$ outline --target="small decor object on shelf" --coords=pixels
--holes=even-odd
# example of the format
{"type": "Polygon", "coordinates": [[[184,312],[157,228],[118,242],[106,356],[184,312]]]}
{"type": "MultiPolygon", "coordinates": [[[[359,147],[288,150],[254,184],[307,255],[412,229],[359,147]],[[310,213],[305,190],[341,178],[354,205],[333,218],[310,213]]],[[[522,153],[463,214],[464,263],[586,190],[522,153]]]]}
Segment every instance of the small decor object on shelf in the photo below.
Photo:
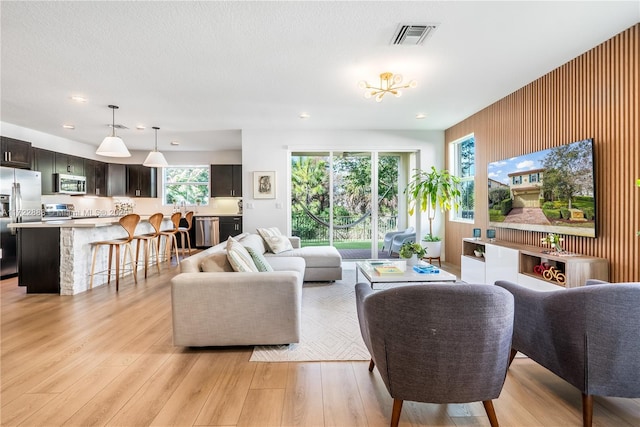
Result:
{"type": "Polygon", "coordinates": [[[486,231],[486,235],[489,240],[493,242],[495,239],[496,234],[496,230],[494,229],[487,229],[486,231]]]}
{"type": "Polygon", "coordinates": [[[549,245],[550,245],[553,250],[558,253],[563,253],[564,249],[562,248],[561,243],[564,239],[558,235],[553,233],[547,233],[549,234],[541,239],[542,244],[549,245]]]}
{"type": "Polygon", "coordinates": [[[551,266],[542,273],[542,277],[546,280],[551,282],[555,282],[560,285],[564,286],[566,282],[566,278],[565,274],[561,272],[555,267],[551,266]]]}
{"type": "Polygon", "coordinates": [[[483,248],[479,247],[474,250],[474,255],[479,258],[484,256],[484,252],[483,248]]]}
{"type": "Polygon", "coordinates": [[[479,228],[474,228],[473,231],[473,236],[476,240],[480,240],[481,236],[481,229],[479,228]]]}

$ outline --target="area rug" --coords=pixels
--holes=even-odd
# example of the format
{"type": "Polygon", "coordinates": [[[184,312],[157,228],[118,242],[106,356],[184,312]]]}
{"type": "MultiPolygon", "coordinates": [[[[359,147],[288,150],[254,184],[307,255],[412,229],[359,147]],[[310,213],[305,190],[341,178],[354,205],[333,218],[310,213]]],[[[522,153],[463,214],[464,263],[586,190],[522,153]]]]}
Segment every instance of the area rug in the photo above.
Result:
{"type": "Polygon", "coordinates": [[[275,346],[256,346],[250,360],[263,362],[308,361],[336,361],[369,360],[370,356],[361,338],[357,317],[355,301],[355,270],[348,269],[343,271],[343,279],[335,282],[304,283],[302,297],[302,308],[301,339],[299,343],[275,346]]]}

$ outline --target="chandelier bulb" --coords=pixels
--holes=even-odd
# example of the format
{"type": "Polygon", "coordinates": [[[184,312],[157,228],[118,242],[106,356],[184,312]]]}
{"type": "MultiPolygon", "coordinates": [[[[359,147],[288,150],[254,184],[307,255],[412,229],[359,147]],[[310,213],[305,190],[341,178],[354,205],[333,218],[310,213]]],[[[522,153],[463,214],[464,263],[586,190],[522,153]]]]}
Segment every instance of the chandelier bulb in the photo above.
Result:
{"type": "Polygon", "coordinates": [[[398,90],[397,91],[396,90],[394,94],[395,96],[396,97],[401,97],[402,95],[402,91],[398,90]]]}
{"type": "Polygon", "coordinates": [[[375,99],[377,103],[378,102],[381,102],[385,92],[382,92],[378,94],[375,99]]]}
{"type": "Polygon", "coordinates": [[[367,82],[363,80],[358,83],[358,87],[361,89],[366,89],[367,87],[367,82]]]}
{"type": "Polygon", "coordinates": [[[409,87],[412,88],[416,88],[417,86],[417,82],[415,80],[411,80],[409,84],[409,87]]]}
{"type": "Polygon", "coordinates": [[[403,79],[402,75],[398,74],[397,74],[393,76],[393,81],[395,84],[399,84],[401,83],[403,79]]]}
{"type": "Polygon", "coordinates": [[[370,99],[372,96],[372,92],[368,91],[367,90],[364,94],[364,96],[366,99],[370,99]]]}

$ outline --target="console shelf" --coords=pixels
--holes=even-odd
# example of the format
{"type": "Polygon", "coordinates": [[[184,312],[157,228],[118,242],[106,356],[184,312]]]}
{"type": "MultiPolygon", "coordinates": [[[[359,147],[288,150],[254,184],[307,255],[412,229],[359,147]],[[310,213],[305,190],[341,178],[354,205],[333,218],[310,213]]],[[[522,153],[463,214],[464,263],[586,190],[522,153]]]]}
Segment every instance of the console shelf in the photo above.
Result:
{"type": "Polygon", "coordinates": [[[568,288],[583,286],[588,279],[608,280],[608,260],[601,258],[579,255],[560,255],[549,251],[545,248],[500,241],[480,241],[466,237],[463,241],[462,260],[462,276],[477,278],[481,276],[485,276],[485,283],[492,283],[496,280],[508,280],[532,287],[547,290],[557,289],[562,286],[568,288]],[[484,255],[483,264],[470,262],[470,259],[479,260],[473,253],[480,246],[484,247],[484,255]],[[485,271],[480,274],[477,270],[485,266],[485,271]],[[465,269],[475,269],[466,273],[465,269]]]}

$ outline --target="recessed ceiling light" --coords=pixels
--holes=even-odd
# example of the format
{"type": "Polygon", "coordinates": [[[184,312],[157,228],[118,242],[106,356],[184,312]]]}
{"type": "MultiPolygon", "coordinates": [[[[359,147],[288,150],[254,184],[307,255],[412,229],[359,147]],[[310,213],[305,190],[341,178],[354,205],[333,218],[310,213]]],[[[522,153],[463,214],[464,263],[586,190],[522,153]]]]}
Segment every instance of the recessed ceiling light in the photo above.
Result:
{"type": "Polygon", "coordinates": [[[84,97],[80,96],[71,96],[71,99],[77,102],[84,103],[88,100],[84,97]]]}
{"type": "Polygon", "coordinates": [[[138,130],[144,130],[147,128],[143,125],[137,125],[136,128],[138,130]]]}
{"type": "Polygon", "coordinates": [[[71,130],[75,129],[75,126],[70,124],[64,124],[61,126],[65,129],[71,129],[71,130]]]}
{"type": "Polygon", "coordinates": [[[302,119],[307,119],[311,117],[309,113],[303,112],[301,113],[300,113],[299,117],[302,119]]]}
{"type": "Polygon", "coordinates": [[[417,115],[416,113],[416,119],[422,119],[426,118],[426,114],[422,113],[418,113],[417,115]]]}
{"type": "Polygon", "coordinates": [[[173,141],[171,141],[170,144],[174,146],[180,145],[180,142],[175,140],[173,141]]]}

